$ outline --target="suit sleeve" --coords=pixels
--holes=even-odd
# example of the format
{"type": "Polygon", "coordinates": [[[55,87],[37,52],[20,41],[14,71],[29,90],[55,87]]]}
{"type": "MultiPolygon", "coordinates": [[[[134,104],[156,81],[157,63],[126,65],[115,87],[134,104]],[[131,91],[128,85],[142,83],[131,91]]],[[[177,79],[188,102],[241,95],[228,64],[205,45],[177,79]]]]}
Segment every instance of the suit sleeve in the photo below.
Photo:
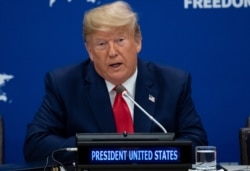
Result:
{"type": "Polygon", "coordinates": [[[247,156],[250,162],[250,133],[248,133],[247,140],[246,139],[247,147],[247,156]]]}
{"type": "MultiPolygon", "coordinates": [[[[64,123],[66,117],[64,117],[65,114],[64,105],[59,93],[54,79],[51,73],[48,73],[45,78],[45,95],[43,99],[42,103],[35,116],[32,122],[28,124],[27,128],[27,132],[24,144],[24,156],[26,161],[29,162],[45,160],[56,149],[58,149],[75,146],[75,137],[72,136],[70,137],[65,136],[65,127],[64,123]]],[[[72,157],[73,154],[69,154],[65,152],[59,155],[60,157],[60,161],[69,161],[72,157]]]]}
{"type": "Polygon", "coordinates": [[[185,79],[186,81],[184,82],[182,90],[179,98],[177,110],[177,117],[178,127],[176,133],[176,140],[191,140],[193,144],[193,155],[194,153],[195,146],[206,145],[208,144],[207,137],[206,133],[203,127],[200,116],[197,114],[194,103],[191,96],[191,78],[190,74],[186,73],[185,79]]]}

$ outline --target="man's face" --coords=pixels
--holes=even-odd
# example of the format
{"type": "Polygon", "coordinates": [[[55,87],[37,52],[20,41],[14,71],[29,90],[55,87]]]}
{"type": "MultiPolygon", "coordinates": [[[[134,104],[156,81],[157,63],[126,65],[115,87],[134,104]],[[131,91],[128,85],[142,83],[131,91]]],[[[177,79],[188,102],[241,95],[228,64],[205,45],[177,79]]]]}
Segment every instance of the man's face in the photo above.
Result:
{"type": "Polygon", "coordinates": [[[95,69],[100,76],[107,80],[116,85],[120,84],[124,82],[133,75],[136,69],[137,63],[137,55],[141,49],[141,39],[136,40],[133,34],[125,27],[117,29],[113,29],[107,32],[97,31],[92,34],[87,36],[85,45],[87,50],[89,54],[90,59],[93,61],[95,69]]]}

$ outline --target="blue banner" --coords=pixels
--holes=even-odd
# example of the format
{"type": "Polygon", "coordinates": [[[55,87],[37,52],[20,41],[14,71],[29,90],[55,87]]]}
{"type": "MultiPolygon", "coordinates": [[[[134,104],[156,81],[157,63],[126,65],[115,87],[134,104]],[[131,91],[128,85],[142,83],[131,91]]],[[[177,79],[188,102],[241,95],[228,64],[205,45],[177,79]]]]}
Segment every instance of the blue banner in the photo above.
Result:
{"type": "MultiPolygon", "coordinates": [[[[180,68],[191,73],[192,77],[192,94],[197,110],[201,117],[208,134],[209,144],[217,147],[218,162],[240,162],[238,136],[239,128],[244,127],[246,119],[250,112],[250,48],[250,0],[153,0],[127,0],[138,14],[143,39],[142,50],[138,57],[151,61],[180,68]],[[231,155],[225,155],[229,150],[231,155]]],[[[44,76],[46,72],[59,67],[80,62],[88,57],[82,38],[82,20],[84,12],[89,9],[111,1],[112,0],[0,0],[0,113],[4,120],[4,163],[17,163],[23,161],[22,148],[26,131],[26,126],[32,119],[40,104],[44,94],[44,76]]]]}

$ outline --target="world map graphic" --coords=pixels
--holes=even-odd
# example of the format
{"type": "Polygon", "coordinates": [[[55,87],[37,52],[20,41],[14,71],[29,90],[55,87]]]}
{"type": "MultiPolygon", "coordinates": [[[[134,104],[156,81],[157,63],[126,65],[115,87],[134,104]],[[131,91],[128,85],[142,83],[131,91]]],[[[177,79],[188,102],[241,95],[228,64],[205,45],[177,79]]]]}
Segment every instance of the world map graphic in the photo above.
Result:
{"type": "MultiPolygon", "coordinates": [[[[50,0],[49,2],[49,6],[52,7],[53,7],[53,6],[56,1],[57,0],[50,0]]],[[[86,2],[93,3],[97,2],[95,1],[97,0],[86,0],[86,2]]],[[[72,2],[72,0],[67,0],[68,2],[72,2]]]]}
{"type": "Polygon", "coordinates": [[[5,86],[6,82],[7,82],[14,78],[14,76],[12,75],[10,75],[3,73],[1,74],[0,75],[0,103],[1,101],[3,102],[7,102],[8,100],[7,93],[3,92],[2,88],[5,86]]]}

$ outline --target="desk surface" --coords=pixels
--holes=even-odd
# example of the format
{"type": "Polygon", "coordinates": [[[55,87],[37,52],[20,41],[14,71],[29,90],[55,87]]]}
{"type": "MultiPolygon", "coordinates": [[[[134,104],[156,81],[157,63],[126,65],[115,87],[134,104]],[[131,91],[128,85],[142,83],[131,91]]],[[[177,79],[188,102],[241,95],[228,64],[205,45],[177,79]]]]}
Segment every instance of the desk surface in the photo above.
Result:
{"type": "Polygon", "coordinates": [[[222,167],[223,167],[229,171],[250,171],[250,166],[244,165],[222,165],[222,167]]]}
{"type": "MultiPolygon", "coordinates": [[[[14,164],[6,164],[0,165],[0,171],[12,171],[16,170],[21,171],[27,170],[34,171],[39,171],[44,170],[45,164],[40,162],[38,163],[32,163],[26,164],[28,163],[14,164]]],[[[244,165],[220,165],[224,168],[228,170],[226,171],[250,171],[250,166],[244,165]]],[[[71,171],[75,170],[73,166],[66,167],[67,171],[71,171]]],[[[47,166],[49,167],[45,170],[51,170],[51,167],[53,166],[47,166]]]]}

